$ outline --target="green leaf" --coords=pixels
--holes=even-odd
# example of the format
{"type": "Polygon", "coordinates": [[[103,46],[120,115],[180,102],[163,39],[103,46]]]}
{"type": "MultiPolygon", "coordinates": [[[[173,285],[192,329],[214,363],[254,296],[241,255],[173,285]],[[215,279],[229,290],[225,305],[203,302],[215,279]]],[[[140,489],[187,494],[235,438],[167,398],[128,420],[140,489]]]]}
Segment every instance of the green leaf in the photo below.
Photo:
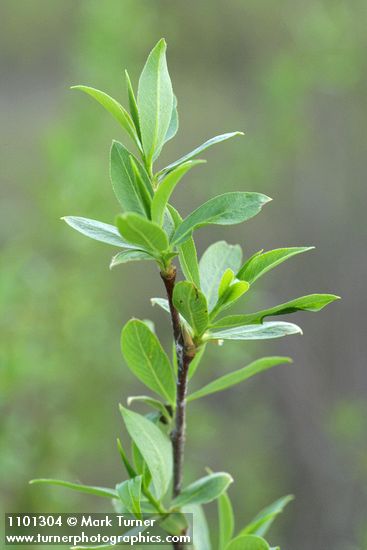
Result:
{"type": "Polygon", "coordinates": [[[165,311],[169,313],[170,313],[170,309],[168,300],[165,298],[154,297],[150,299],[152,306],[158,305],[160,307],[165,311]]]}
{"type": "Polygon", "coordinates": [[[268,543],[263,539],[257,536],[251,535],[245,535],[243,536],[239,536],[234,539],[227,545],[226,550],[270,550],[268,543]]]}
{"type": "Polygon", "coordinates": [[[263,319],[269,316],[275,316],[293,313],[299,311],[305,311],[318,312],[330,303],[339,299],[339,297],[331,294],[313,294],[301,297],[268,309],[249,314],[228,316],[218,320],[212,326],[215,328],[231,328],[245,325],[262,323],[263,319]]]}
{"type": "Polygon", "coordinates": [[[116,486],[116,491],[122,503],[127,509],[130,513],[134,514],[137,518],[141,518],[141,509],[142,487],[142,476],[138,476],[136,477],[125,481],[121,483],[116,486]]]}
{"type": "Polygon", "coordinates": [[[189,528],[189,534],[195,542],[194,546],[195,550],[211,550],[212,546],[210,540],[210,535],[208,526],[203,508],[201,505],[194,504],[192,505],[188,505],[183,507],[183,512],[187,514],[191,514],[192,520],[193,525],[189,528]]]}
{"type": "Polygon", "coordinates": [[[161,498],[167,491],[172,475],[172,449],[170,441],[166,435],[156,426],[151,421],[140,415],[123,407],[120,404],[120,410],[128,432],[138,448],[146,463],[152,476],[153,483],[157,498],[161,498]]]}
{"type": "Polygon", "coordinates": [[[117,445],[119,452],[120,455],[125,468],[130,478],[136,477],[137,473],[134,469],[127,457],[127,455],[125,451],[119,438],[117,438],[117,445]]]}
{"type": "Polygon", "coordinates": [[[165,137],[164,142],[165,143],[172,139],[177,133],[179,125],[179,120],[177,106],[177,99],[175,95],[173,97],[173,104],[172,108],[171,117],[168,129],[165,137]]]}
{"type": "MultiPolygon", "coordinates": [[[[196,248],[194,239],[191,237],[182,244],[177,247],[179,252],[179,259],[181,268],[184,275],[187,280],[192,282],[196,286],[200,289],[200,281],[199,268],[196,248]]],[[[182,221],[180,214],[170,205],[167,206],[174,220],[176,228],[182,221]]]]}
{"type": "Polygon", "coordinates": [[[225,375],[211,382],[199,390],[189,395],[187,400],[190,401],[224,390],[240,383],[255,375],[278,365],[293,362],[289,357],[266,357],[255,361],[243,368],[225,375]]]}
{"type": "Polygon", "coordinates": [[[247,220],[259,213],[263,205],[272,200],[264,194],[243,192],[231,192],[213,198],[199,207],[186,218],[178,228],[175,233],[172,240],[175,244],[179,244],[185,241],[191,234],[193,230],[210,224],[227,225],[237,224],[247,220]]]}
{"type": "Polygon", "coordinates": [[[223,274],[218,288],[218,298],[220,299],[225,293],[233,282],[235,278],[235,274],[233,270],[229,268],[227,268],[223,274]]]}
{"type": "Polygon", "coordinates": [[[193,283],[187,281],[183,281],[176,284],[173,293],[173,302],[175,307],[181,314],[189,324],[197,335],[200,336],[206,329],[209,323],[208,308],[205,296],[193,283]]]}
{"type": "Polygon", "coordinates": [[[166,57],[166,42],[162,38],[153,49],[149,55],[139,80],[137,104],[138,103],[140,125],[142,137],[143,149],[147,163],[150,167],[155,152],[160,150],[163,144],[171,121],[173,104],[173,95],[172,86],[167,66],[166,57]]]}
{"type": "Polygon", "coordinates": [[[181,165],[171,172],[163,179],[154,195],[151,208],[151,212],[152,220],[159,225],[162,225],[164,212],[171,195],[180,180],[192,167],[203,162],[204,161],[189,161],[181,165]]]}
{"type": "Polygon", "coordinates": [[[132,119],[127,111],[123,108],[121,104],[107,94],[97,89],[90,87],[81,85],[77,85],[70,88],[85,92],[92,97],[104,107],[109,112],[114,116],[114,117],[127,132],[140,150],[141,148],[139,138],[132,119]]]}
{"type": "MultiPolygon", "coordinates": [[[[133,460],[134,467],[137,472],[137,474],[142,476],[142,481],[144,488],[148,488],[151,482],[152,478],[151,474],[141,454],[133,440],[131,446],[131,452],[133,460]]],[[[152,421],[152,419],[146,415],[145,417],[152,421]]]]}
{"type": "Polygon", "coordinates": [[[286,505],[294,499],[294,495],[288,495],[277,500],[259,512],[253,519],[240,533],[240,535],[248,534],[252,534],[260,536],[264,536],[268,531],[276,517],[282,513],[286,505]]]}
{"type": "Polygon", "coordinates": [[[35,479],[28,482],[31,484],[44,484],[56,486],[59,486],[77,491],[83,493],[90,494],[111,499],[119,498],[115,490],[109,488],[89,486],[70,482],[54,479],[35,479]]]}
{"type": "Polygon", "coordinates": [[[251,284],[270,270],[295,255],[314,249],[314,247],[293,247],[289,248],[280,248],[263,253],[262,251],[256,253],[246,261],[237,274],[237,279],[246,280],[251,284]]]}
{"type": "Polygon", "coordinates": [[[132,403],[137,402],[142,402],[146,404],[154,409],[159,411],[163,417],[164,416],[167,420],[167,421],[171,421],[171,418],[167,409],[165,405],[161,402],[156,399],[143,395],[139,395],[141,396],[132,396],[128,397],[127,402],[128,406],[130,407],[132,403]]]}
{"type": "Polygon", "coordinates": [[[207,248],[200,260],[199,265],[201,288],[207,299],[210,312],[214,308],[218,298],[218,290],[224,271],[228,268],[232,270],[236,273],[241,264],[242,256],[242,251],[240,245],[231,245],[224,241],[218,241],[207,248]]]}
{"type": "Polygon", "coordinates": [[[204,143],[199,146],[189,153],[180,158],[174,162],[167,166],[159,172],[159,175],[162,175],[172,170],[176,167],[185,162],[199,155],[199,154],[213,145],[221,142],[236,136],[243,135],[243,132],[232,132],[216,136],[208,140],[204,143]]]}
{"type": "Polygon", "coordinates": [[[166,233],[156,224],[134,213],[119,215],[116,220],[117,228],[124,239],[139,248],[141,248],[155,256],[160,257],[162,253],[168,249],[169,245],[166,233]]]}
{"type": "Polygon", "coordinates": [[[80,233],[92,239],[115,246],[130,249],[135,249],[135,246],[123,240],[116,227],[99,221],[82,217],[70,216],[67,216],[60,218],[64,221],[71,227],[80,233]]]}
{"type": "Polygon", "coordinates": [[[124,211],[129,212],[134,212],[146,217],[150,217],[150,207],[149,205],[150,197],[153,193],[149,179],[144,170],[138,162],[136,158],[119,142],[113,141],[110,154],[110,174],[113,190],[118,200],[124,211]],[[134,165],[141,178],[137,180],[136,174],[134,170],[134,165]],[[134,164],[130,161],[133,159],[134,164]]]}
{"type": "Polygon", "coordinates": [[[227,283],[226,281],[220,290],[219,288],[219,293],[221,290],[223,291],[211,313],[210,318],[213,319],[219,312],[224,310],[231,306],[242,297],[242,295],[248,291],[250,287],[249,283],[245,281],[237,281],[230,284],[224,291],[224,287],[227,283]]]}
{"type": "Polygon", "coordinates": [[[181,507],[190,504],[203,504],[208,503],[218,498],[227,488],[233,481],[232,477],[228,473],[221,472],[217,473],[214,473],[199,479],[183,489],[179,495],[172,501],[172,507],[181,507]]]}
{"type": "Polygon", "coordinates": [[[121,346],[123,355],[131,371],[149,388],[160,395],[173,406],[175,402],[176,387],[172,369],[170,362],[157,337],[147,326],[144,322],[132,319],[123,328],[121,336],[121,346]]]}
{"type": "Polygon", "coordinates": [[[136,188],[137,188],[143,204],[146,213],[148,218],[151,219],[151,209],[152,197],[154,193],[150,180],[147,176],[145,171],[142,167],[138,162],[136,158],[130,155],[130,162],[133,172],[135,180],[136,188]]]}
{"type": "Polygon", "coordinates": [[[110,269],[118,265],[123,264],[130,262],[137,261],[147,261],[145,260],[155,261],[154,257],[145,251],[141,250],[133,249],[135,250],[125,250],[115,255],[111,260],[110,265],[110,269]]]}
{"type": "Polygon", "coordinates": [[[126,69],[125,72],[125,76],[127,88],[130,113],[137,133],[140,141],[141,139],[141,135],[138,108],[136,100],[131,81],[130,77],[126,69]]]}
{"type": "Polygon", "coordinates": [[[234,529],[234,518],[232,506],[231,502],[227,493],[225,492],[218,498],[218,512],[219,534],[219,550],[224,550],[231,539],[233,535],[234,529]]]}
{"type": "Polygon", "coordinates": [[[296,325],[292,323],[282,322],[266,322],[262,324],[255,324],[220,330],[212,331],[208,334],[208,339],[223,340],[252,340],[269,339],[281,337],[293,334],[302,334],[302,330],[296,325]]]}

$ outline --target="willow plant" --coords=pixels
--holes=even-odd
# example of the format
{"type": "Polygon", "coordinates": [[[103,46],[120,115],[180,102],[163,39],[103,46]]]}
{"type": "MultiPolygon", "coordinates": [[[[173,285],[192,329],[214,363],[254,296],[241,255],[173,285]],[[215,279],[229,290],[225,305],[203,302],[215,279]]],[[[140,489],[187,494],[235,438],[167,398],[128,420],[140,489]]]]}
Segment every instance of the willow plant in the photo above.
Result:
{"type": "MultiPolygon", "coordinates": [[[[235,528],[231,503],[227,490],[233,479],[229,473],[207,471],[206,475],[188,485],[183,484],[186,406],[193,401],[229,388],[275,366],[291,362],[290,358],[274,356],[258,359],[244,367],[215,379],[192,393],[188,393],[188,384],[196,373],[207,347],[229,341],[262,340],[276,338],[303,332],[296,324],[282,321],[265,321],[266,318],[301,311],[318,311],[338,297],[331,294],[310,294],[255,313],[228,314],[229,310],[248,292],[263,275],[290,258],[308,251],[314,247],[293,247],[257,252],[243,261],[241,247],[222,240],[211,245],[198,260],[193,234],[199,228],[210,225],[237,225],[257,215],[271,199],[263,194],[254,192],[229,192],[211,198],[183,219],[171,202],[172,193],[185,174],[205,161],[196,159],[209,147],[243,134],[237,131],[214,137],[165,167],[156,170],[155,165],[164,145],[176,135],[179,123],[177,105],[166,63],[166,43],[162,38],[151,51],[141,74],[136,98],[128,73],[125,72],[129,111],[106,93],[87,86],[74,86],[100,103],[117,121],[135,146],[138,156],[117,141],[113,141],[110,156],[110,170],[112,186],[122,212],[116,216],[115,225],[81,217],[68,216],[63,218],[69,226],[86,236],[119,249],[111,259],[111,269],[131,261],[150,261],[156,263],[167,296],[151,299],[170,316],[174,346],[172,362],[162,346],[151,322],[133,318],[122,329],[121,341],[122,353],[128,368],[153,394],[128,397],[127,407],[120,405],[121,414],[131,441],[131,452],[127,453],[120,440],[118,446],[128,479],[117,484],[114,489],[87,486],[56,480],[44,479],[31,482],[59,485],[114,500],[115,509],[140,517],[140,513],[157,513],[168,519],[171,512],[193,511],[194,515],[194,546],[196,550],[210,550],[209,534],[216,530],[207,527],[202,505],[217,500],[219,517],[218,550],[270,550],[269,544],[264,538],[273,521],[292,497],[283,497],[263,510],[247,524],[235,528]],[[136,403],[143,403],[153,410],[145,416],[131,410],[136,403]],[[177,262],[181,269],[182,280],[177,280],[177,262]]],[[[182,514],[179,521],[165,523],[168,532],[185,533],[188,527],[182,514]]],[[[174,543],[176,549],[182,548],[182,543],[174,543]]]]}

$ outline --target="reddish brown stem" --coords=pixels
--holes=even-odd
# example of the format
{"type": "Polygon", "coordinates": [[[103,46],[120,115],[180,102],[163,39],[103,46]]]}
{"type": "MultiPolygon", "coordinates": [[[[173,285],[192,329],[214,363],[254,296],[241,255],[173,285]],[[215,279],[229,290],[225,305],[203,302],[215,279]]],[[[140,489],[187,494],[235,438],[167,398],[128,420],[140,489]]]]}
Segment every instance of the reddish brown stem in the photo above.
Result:
{"type": "MultiPolygon", "coordinates": [[[[187,341],[187,336],[182,329],[179,314],[173,303],[173,295],[176,278],[176,269],[173,265],[168,273],[160,273],[165,286],[169,305],[174,338],[177,358],[177,391],[176,402],[175,425],[171,435],[173,450],[173,497],[179,496],[181,490],[183,474],[184,451],[186,434],[186,399],[189,367],[196,351],[191,341],[187,341]]],[[[179,543],[175,543],[173,547],[177,550],[183,549],[183,545],[179,543]]]]}

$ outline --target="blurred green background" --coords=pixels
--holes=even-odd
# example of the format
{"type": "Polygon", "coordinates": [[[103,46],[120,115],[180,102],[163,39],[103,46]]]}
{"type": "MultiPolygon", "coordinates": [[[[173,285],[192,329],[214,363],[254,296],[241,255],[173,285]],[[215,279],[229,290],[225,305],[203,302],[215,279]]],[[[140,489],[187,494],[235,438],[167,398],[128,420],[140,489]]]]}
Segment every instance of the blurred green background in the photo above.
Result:
{"type": "MultiPolygon", "coordinates": [[[[274,528],[271,539],[285,550],[354,550],[367,548],[367,402],[365,293],[366,269],[365,175],[366,161],[366,6],[363,0],[280,0],[198,0],[194,3],[163,0],[2,0],[0,8],[1,86],[1,268],[0,275],[1,337],[0,451],[1,507],[5,511],[105,511],[105,502],[60,490],[26,485],[32,477],[57,477],[110,486],[124,476],[114,442],[122,429],[116,403],[143,389],[124,366],[119,349],[120,328],[132,315],[153,320],[162,339],[169,345],[167,317],[159,310],[150,308],[149,297],[162,295],[162,285],[154,266],[144,263],[107,270],[113,249],[75,234],[58,219],[63,215],[80,215],[111,222],[118,210],[108,178],[108,155],[111,139],[124,139],[113,119],[91,100],[67,89],[73,84],[89,84],[125,100],[123,69],[128,67],[135,85],[148,51],[162,35],[168,40],[168,63],[179,103],[180,133],[162,154],[162,162],[173,160],[216,133],[245,129],[246,136],[216,147],[205,154],[209,164],[193,172],[175,194],[175,202],[185,214],[215,193],[235,190],[262,191],[275,199],[255,220],[233,228],[207,228],[197,233],[199,251],[220,237],[243,246],[246,256],[261,248],[314,244],[317,249],[280,267],[258,284],[256,294],[243,305],[250,310],[314,292],[334,292],[344,299],[321,313],[292,316],[304,329],[304,335],[261,345],[234,343],[212,351],[193,384],[197,386],[221,372],[240,367],[261,354],[290,354],[295,360],[293,367],[280,367],[233,390],[193,404],[189,412],[186,481],[203,473],[204,466],[230,471],[236,480],[231,490],[239,526],[270,501],[286,493],[295,493],[297,498],[274,528]]],[[[215,526],[215,508],[207,510],[215,526]]]]}

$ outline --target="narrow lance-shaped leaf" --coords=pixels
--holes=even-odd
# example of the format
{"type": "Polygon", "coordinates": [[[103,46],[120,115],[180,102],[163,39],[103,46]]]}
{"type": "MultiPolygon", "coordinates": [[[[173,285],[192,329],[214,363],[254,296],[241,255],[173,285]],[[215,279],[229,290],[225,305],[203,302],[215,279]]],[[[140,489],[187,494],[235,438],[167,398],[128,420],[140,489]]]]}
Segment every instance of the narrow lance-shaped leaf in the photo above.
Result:
{"type": "Polygon", "coordinates": [[[153,194],[150,181],[143,168],[127,149],[119,142],[113,141],[110,154],[110,174],[113,190],[121,206],[125,212],[134,212],[140,214],[145,217],[149,217],[150,213],[150,205],[146,203],[149,199],[149,196],[153,194]],[[142,186],[137,180],[134,171],[134,165],[130,160],[133,159],[136,167],[140,166],[139,172],[142,182],[142,186]]]}
{"type": "Polygon", "coordinates": [[[200,336],[206,329],[209,321],[208,312],[208,308],[205,296],[193,283],[186,281],[182,281],[175,285],[173,296],[173,302],[175,307],[190,325],[196,334],[200,336]]]}
{"type": "Polygon", "coordinates": [[[166,233],[156,224],[136,214],[131,213],[129,214],[119,215],[116,220],[117,228],[124,239],[139,248],[141,248],[155,256],[160,256],[163,251],[167,250],[169,245],[166,233]]]}
{"type": "Polygon", "coordinates": [[[248,534],[252,534],[260,536],[264,536],[268,531],[276,517],[282,513],[286,505],[294,499],[294,495],[288,495],[277,500],[259,512],[251,522],[241,531],[240,535],[248,534]]]}
{"type": "Polygon", "coordinates": [[[255,324],[220,330],[211,330],[206,336],[207,339],[212,340],[251,340],[270,339],[277,338],[293,334],[302,334],[302,330],[296,325],[292,323],[282,322],[266,322],[262,324],[255,324]]]}
{"type": "Polygon", "coordinates": [[[138,103],[140,126],[145,157],[147,161],[148,166],[150,166],[155,152],[161,149],[163,143],[171,120],[173,103],[173,95],[172,86],[167,66],[166,57],[166,42],[162,38],[153,49],[149,55],[139,80],[137,104],[138,103]]]}
{"type": "Polygon", "coordinates": [[[124,449],[120,439],[118,437],[117,439],[117,445],[119,453],[125,468],[130,478],[136,477],[138,475],[137,473],[131,464],[127,456],[125,449],[124,449]]]}
{"type": "Polygon", "coordinates": [[[111,269],[116,266],[130,262],[137,261],[147,261],[145,260],[155,261],[155,257],[144,251],[140,250],[134,250],[125,250],[115,255],[112,259],[109,267],[111,269]]]}
{"type": "Polygon", "coordinates": [[[258,374],[275,366],[293,362],[289,357],[266,357],[255,361],[243,368],[225,375],[211,382],[202,388],[188,396],[188,401],[192,401],[199,398],[227,389],[240,383],[258,374]]]}
{"type": "Polygon", "coordinates": [[[135,184],[137,189],[146,213],[148,218],[151,218],[151,207],[153,192],[151,184],[148,178],[148,182],[147,184],[145,169],[144,171],[139,163],[138,167],[138,161],[130,154],[130,162],[134,176],[135,184]],[[144,176],[141,174],[144,172],[144,176]]]}
{"type": "Polygon", "coordinates": [[[231,245],[224,241],[218,241],[207,248],[200,260],[199,265],[201,288],[207,299],[210,312],[217,302],[219,285],[224,272],[228,268],[236,273],[241,265],[242,255],[242,251],[240,245],[231,245]]]}
{"type": "Polygon", "coordinates": [[[127,132],[140,150],[141,148],[140,141],[133,122],[129,114],[118,101],[117,101],[104,92],[94,88],[82,85],[78,85],[70,88],[85,92],[97,101],[109,112],[114,116],[114,117],[127,132]]]}
{"type": "Polygon", "coordinates": [[[193,230],[210,224],[225,225],[231,225],[243,222],[253,217],[260,212],[262,206],[272,199],[260,193],[242,192],[232,192],[217,196],[202,205],[189,215],[178,228],[175,233],[172,240],[175,244],[179,244],[185,241],[191,234],[193,230]]]}
{"type": "MultiPolygon", "coordinates": [[[[131,454],[133,459],[134,467],[138,474],[142,476],[142,481],[144,488],[148,488],[152,480],[151,474],[145,462],[143,457],[140,452],[133,440],[131,446],[131,454]]],[[[152,421],[152,420],[147,414],[145,417],[152,421]]]]}
{"type": "Polygon", "coordinates": [[[167,175],[162,181],[154,195],[151,208],[151,215],[153,221],[160,225],[162,224],[164,212],[170,197],[176,186],[183,176],[194,166],[203,162],[204,161],[190,161],[178,167],[167,175]]]}
{"type": "Polygon", "coordinates": [[[177,166],[197,156],[210,147],[215,144],[226,140],[236,136],[244,135],[243,132],[235,132],[227,133],[220,135],[216,136],[208,140],[199,146],[189,153],[180,158],[167,166],[159,172],[159,176],[169,172],[177,166]]]}
{"type": "Polygon", "coordinates": [[[157,498],[161,498],[167,491],[172,475],[172,450],[170,441],[166,435],[156,426],[151,421],[140,415],[121,406],[119,407],[128,432],[138,448],[146,463],[152,476],[153,483],[156,493],[157,498]]]}
{"type": "Polygon", "coordinates": [[[239,536],[234,539],[227,545],[226,550],[270,550],[268,543],[264,539],[254,535],[242,535],[244,536],[239,536]]]}
{"type": "Polygon", "coordinates": [[[313,294],[301,297],[268,309],[263,310],[253,313],[241,315],[235,315],[224,317],[215,322],[212,326],[216,329],[221,328],[226,328],[237,327],[245,325],[256,324],[262,323],[263,319],[269,316],[276,316],[284,314],[290,314],[299,311],[303,311],[318,312],[330,303],[340,298],[339,297],[331,294],[313,294]]]}
{"type": "Polygon", "coordinates": [[[144,322],[137,320],[130,320],[123,328],[121,336],[121,346],[123,355],[131,371],[148,387],[157,393],[173,406],[175,399],[176,389],[173,371],[168,358],[157,337],[147,326],[144,322]]]}
{"type": "MultiPolygon", "coordinates": [[[[179,253],[179,259],[181,268],[185,278],[199,288],[201,288],[200,279],[199,268],[196,248],[194,239],[191,237],[182,244],[177,246],[179,253]]],[[[174,221],[176,229],[182,221],[180,214],[171,205],[167,205],[174,221]]]]}
{"type": "Polygon", "coordinates": [[[112,489],[101,487],[90,486],[54,479],[35,479],[28,482],[31,484],[42,484],[58,486],[70,489],[79,492],[107,498],[112,499],[118,498],[116,491],[112,489]]]}
{"type": "Polygon", "coordinates": [[[125,72],[125,76],[127,88],[130,113],[137,133],[140,140],[141,140],[141,135],[138,108],[136,100],[131,81],[130,77],[126,69],[125,72]]]}
{"type": "Polygon", "coordinates": [[[217,473],[214,473],[199,479],[188,486],[181,491],[180,495],[175,498],[172,503],[172,507],[180,507],[189,504],[203,504],[211,502],[220,496],[228,487],[233,481],[232,477],[228,473],[221,472],[217,473]]]}
{"type": "Polygon", "coordinates": [[[219,535],[219,550],[224,550],[231,539],[233,535],[234,529],[234,518],[232,506],[230,499],[226,491],[218,498],[218,513],[219,535]]]}
{"type": "Polygon", "coordinates": [[[123,239],[115,226],[95,220],[82,217],[72,216],[66,216],[61,219],[67,223],[71,227],[80,233],[94,240],[122,248],[135,249],[136,247],[123,239]]]}
{"type": "Polygon", "coordinates": [[[288,259],[298,254],[314,249],[314,247],[293,247],[289,248],[281,248],[265,252],[260,251],[256,253],[246,261],[237,274],[237,278],[248,281],[251,284],[270,270],[279,265],[288,259]]]}

